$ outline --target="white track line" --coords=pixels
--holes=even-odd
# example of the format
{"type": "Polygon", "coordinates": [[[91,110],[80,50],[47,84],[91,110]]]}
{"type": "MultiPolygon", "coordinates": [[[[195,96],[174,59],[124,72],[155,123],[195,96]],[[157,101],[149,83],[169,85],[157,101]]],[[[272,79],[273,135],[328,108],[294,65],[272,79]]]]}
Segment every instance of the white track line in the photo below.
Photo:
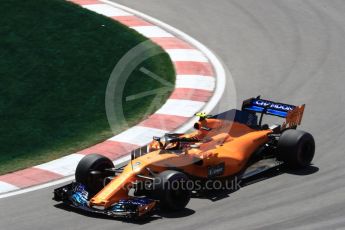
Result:
{"type": "Polygon", "coordinates": [[[115,141],[128,143],[140,146],[143,146],[147,144],[152,140],[152,136],[158,136],[160,137],[164,135],[164,133],[169,132],[166,130],[164,130],[146,127],[140,126],[135,126],[131,128],[130,128],[123,132],[107,140],[111,141],[115,141]]]}
{"type": "Polygon", "coordinates": [[[139,33],[146,37],[150,38],[154,38],[173,37],[173,35],[160,28],[157,26],[133,26],[135,27],[130,27],[135,30],[139,33]]]}
{"type": "Polygon", "coordinates": [[[216,79],[213,77],[208,76],[192,75],[177,75],[176,77],[175,88],[182,88],[199,89],[203,90],[212,91],[215,89],[216,79]]]}
{"type": "Polygon", "coordinates": [[[169,99],[168,99],[166,103],[157,111],[156,110],[156,114],[175,115],[177,116],[192,117],[198,112],[205,106],[205,102],[194,101],[190,100],[169,99]]]}
{"type": "Polygon", "coordinates": [[[79,154],[73,154],[66,156],[59,159],[35,166],[34,168],[37,168],[45,170],[59,174],[65,176],[69,176],[73,174],[74,174],[76,166],[78,163],[85,155],[79,154]]]}
{"type": "Polygon", "coordinates": [[[133,15],[129,13],[119,9],[113,7],[108,5],[109,4],[93,4],[89,5],[84,5],[83,7],[87,9],[102,15],[110,17],[119,16],[129,16],[133,15]]]}
{"type": "Polygon", "coordinates": [[[0,181],[0,184],[1,192],[4,193],[15,190],[18,190],[19,188],[11,184],[9,184],[5,182],[0,181]]]}
{"type": "Polygon", "coordinates": [[[183,61],[202,62],[208,62],[207,58],[201,52],[197,50],[187,49],[168,49],[166,50],[165,50],[169,55],[171,59],[174,62],[179,61],[183,61]]]}

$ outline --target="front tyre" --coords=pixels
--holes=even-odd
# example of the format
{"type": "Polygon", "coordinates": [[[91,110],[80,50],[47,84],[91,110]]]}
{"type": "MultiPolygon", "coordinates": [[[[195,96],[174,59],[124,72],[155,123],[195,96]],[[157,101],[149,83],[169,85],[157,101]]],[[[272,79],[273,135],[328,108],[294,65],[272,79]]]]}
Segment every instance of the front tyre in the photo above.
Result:
{"type": "Polygon", "coordinates": [[[298,169],[299,168],[304,168],[310,165],[313,159],[315,151],[315,142],[313,136],[309,133],[298,130],[291,129],[284,131],[279,139],[277,147],[278,154],[278,158],[281,160],[290,168],[298,169]]]}
{"type": "Polygon", "coordinates": [[[90,154],[83,157],[81,161],[78,163],[75,174],[76,181],[86,186],[87,191],[94,194],[101,190],[104,186],[104,179],[106,176],[105,169],[113,168],[114,166],[112,161],[108,158],[98,154],[90,154]]]}
{"type": "Polygon", "coordinates": [[[159,199],[162,208],[167,210],[176,211],[181,210],[185,208],[189,202],[191,197],[191,193],[187,187],[188,177],[184,173],[172,170],[168,170],[160,173],[155,179],[154,184],[154,188],[155,198],[159,199]]]}

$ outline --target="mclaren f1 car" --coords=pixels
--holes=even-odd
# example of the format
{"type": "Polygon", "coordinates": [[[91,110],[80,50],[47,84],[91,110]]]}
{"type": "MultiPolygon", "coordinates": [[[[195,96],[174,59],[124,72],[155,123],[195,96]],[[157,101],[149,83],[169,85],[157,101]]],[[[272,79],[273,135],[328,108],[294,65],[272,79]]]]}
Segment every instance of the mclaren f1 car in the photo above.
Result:
{"type": "Polygon", "coordinates": [[[80,161],[76,169],[74,182],[54,190],[54,200],[63,202],[76,208],[95,213],[99,213],[115,217],[137,218],[149,215],[158,208],[175,211],[184,209],[190,200],[191,194],[205,186],[195,186],[196,181],[203,185],[208,182],[217,181],[225,182],[236,179],[240,180],[261,171],[262,167],[252,167],[263,161],[272,160],[277,164],[283,164],[291,168],[304,168],[311,164],[315,150],[315,143],[312,134],[296,129],[301,123],[305,106],[297,106],[265,100],[258,97],[249,99],[244,101],[241,110],[232,110],[213,116],[198,112],[199,121],[194,124],[195,131],[185,134],[166,134],[162,137],[154,137],[151,143],[140,154],[132,153],[130,162],[124,167],[115,167],[110,159],[98,154],[87,155],[80,161]],[[279,125],[272,125],[262,124],[264,114],[284,118],[284,122],[279,125]]]}

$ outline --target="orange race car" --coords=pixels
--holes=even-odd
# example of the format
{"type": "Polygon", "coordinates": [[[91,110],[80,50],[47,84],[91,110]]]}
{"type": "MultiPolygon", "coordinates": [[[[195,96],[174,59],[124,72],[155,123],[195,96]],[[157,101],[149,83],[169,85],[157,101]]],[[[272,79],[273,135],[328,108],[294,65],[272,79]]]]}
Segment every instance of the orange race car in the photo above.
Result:
{"type": "MultiPolygon", "coordinates": [[[[147,146],[131,153],[131,160],[126,167],[114,167],[112,161],[105,157],[97,154],[86,155],[78,164],[75,175],[77,181],[54,190],[54,200],[63,202],[71,206],[91,212],[104,214],[116,217],[142,217],[150,214],[158,207],[174,211],[184,209],[190,200],[191,194],[206,189],[225,189],[224,185],[249,177],[280,164],[284,164],[292,168],[302,168],[308,166],[314,157],[315,145],[314,139],[311,134],[296,129],[301,122],[305,106],[296,106],[264,100],[259,97],[249,99],[243,102],[242,110],[232,110],[213,116],[209,116],[203,113],[198,113],[199,121],[194,125],[195,131],[188,134],[167,134],[162,137],[154,137],[152,142],[147,146]],[[264,114],[280,117],[287,119],[282,125],[272,125],[262,124],[264,114]]],[[[237,189],[232,186],[228,189],[237,189]]]]}

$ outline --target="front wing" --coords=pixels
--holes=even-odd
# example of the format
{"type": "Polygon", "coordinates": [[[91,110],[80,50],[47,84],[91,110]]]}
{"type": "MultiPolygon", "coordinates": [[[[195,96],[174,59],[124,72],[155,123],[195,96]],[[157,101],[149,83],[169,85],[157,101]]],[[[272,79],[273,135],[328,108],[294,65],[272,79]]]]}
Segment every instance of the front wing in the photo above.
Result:
{"type": "Polygon", "coordinates": [[[76,182],[73,182],[69,184],[58,188],[54,190],[53,200],[57,201],[61,201],[66,204],[74,208],[85,211],[91,213],[97,214],[101,214],[113,217],[119,217],[130,218],[130,219],[142,217],[151,214],[155,209],[158,201],[146,198],[134,198],[125,200],[121,200],[117,203],[106,209],[102,207],[97,208],[89,206],[89,194],[86,189],[84,185],[76,182]]]}

